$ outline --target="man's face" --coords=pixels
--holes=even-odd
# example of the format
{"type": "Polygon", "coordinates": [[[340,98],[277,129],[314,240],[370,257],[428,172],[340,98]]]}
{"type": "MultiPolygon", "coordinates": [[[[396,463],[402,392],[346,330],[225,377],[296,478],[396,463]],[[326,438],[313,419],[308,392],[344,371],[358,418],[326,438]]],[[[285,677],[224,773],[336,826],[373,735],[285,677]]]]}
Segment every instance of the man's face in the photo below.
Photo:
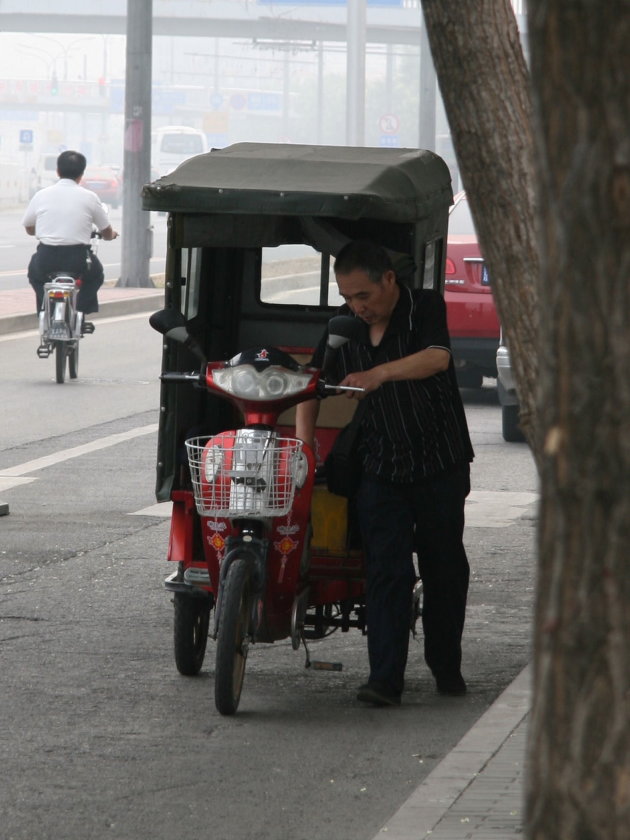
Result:
{"type": "Polygon", "coordinates": [[[356,269],[346,274],[337,274],[336,278],[340,293],[354,314],[370,326],[377,325],[387,325],[398,298],[399,294],[394,271],[389,271],[384,274],[379,282],[373,282],[366,271],[356,269]]]}

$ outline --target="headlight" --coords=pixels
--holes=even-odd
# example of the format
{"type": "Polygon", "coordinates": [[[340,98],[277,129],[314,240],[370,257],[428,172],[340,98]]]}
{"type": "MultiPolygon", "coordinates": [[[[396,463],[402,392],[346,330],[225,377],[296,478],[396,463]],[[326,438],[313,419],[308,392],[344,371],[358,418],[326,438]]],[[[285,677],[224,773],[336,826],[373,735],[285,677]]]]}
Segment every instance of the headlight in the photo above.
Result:
{"type": "Polygon", "coordinates": [[[295,394],[306,389],[311,381],[313,374],[290,371],[277,366],[271,366],[259,372],[253,365],[239,365],[235,367],[218,368],[211,371],[213,382],[224,391],[237,397],[257,401],[265,401],[277,399],[295,394]]]}
{"type": "Polygon", "coordinates": [[[300,450],[294,454],[292,462],[291,468],[297,489],[301,489],[304,485],[308,474],[308,461],[304,452],[300,450]]]}
{"type": "Polygon", "coordinates": [[[223,458],[223,452],[220,446],[207,446],[203,456],[203,463],[204,475],[206,482],[213,482],[216,478],[221,469],[223,458]]]}

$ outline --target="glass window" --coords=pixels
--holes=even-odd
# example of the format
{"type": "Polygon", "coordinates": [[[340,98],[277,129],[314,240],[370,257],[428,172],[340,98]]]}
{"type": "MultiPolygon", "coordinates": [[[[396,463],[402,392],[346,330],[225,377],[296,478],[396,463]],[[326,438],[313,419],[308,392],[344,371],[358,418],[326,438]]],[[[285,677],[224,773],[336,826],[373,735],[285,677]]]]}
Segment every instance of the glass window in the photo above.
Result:
{"type": "Polygon", "coordinates": [[[476,235],[474,224],[467,199],[464,196],[452,209],[449,216],[449,233],[456,235],[476,235]]]}
{"type": "Polygon", "coordinates": [[[179,134],[176,133],[163,135],[160,151],[166,153],[172,154],[193,155],[204,152],[202,137],[198,135],[190,134],[179,134]]]}
{"type": "Polygon", "coordinates": [[[261,302],[280,305],[339,306],[343,301],[340,297],[332,268],[333,259],[331,258],[328,270],[328,282],[324,297],[325,301],[320,301],[320,281],[323,262],[327,259],[327,255],[323,255],[308,245],[283,245],[272,248],[262,248],[261,294],[261,302]]]}
{"type": "Polygon", "coordinates": [[[430,241],[425,244],[424,255],[423,288],[430,289],[435,288],[436,276],[436,245],[435,241],[430,241]]]}
{"type": "Polygon", "coordinates": [[[201,249],[197,248],[189,249],[185,248],[181,250],[181,271],[183,283],[182,296],[182,311],[188,321],[193,318],[198,314],[200,286],[201,249]]]}

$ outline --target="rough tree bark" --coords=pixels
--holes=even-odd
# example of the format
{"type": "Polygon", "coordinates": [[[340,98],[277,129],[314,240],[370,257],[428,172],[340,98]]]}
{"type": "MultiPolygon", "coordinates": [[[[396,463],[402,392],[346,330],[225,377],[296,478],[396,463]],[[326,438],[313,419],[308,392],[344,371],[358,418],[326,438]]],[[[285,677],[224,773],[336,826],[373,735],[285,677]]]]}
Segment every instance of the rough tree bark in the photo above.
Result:
{"type": "Polygon", "coordinates": [[[540,449],[535,421],[535,404],[538,375],[538,306],[537,302],[538,256],[535,227],[536,220],[533,158],[532,111],[528,73],[510,0],[422,0],[423,11],[437,75],[463,182],[493,285],[493,291],[500,319],[510,347],[521,407],[521,425],[535,453],[540,449]]]}
{"type": "Polygon", "coordinates": [[[537,166],[541,216],[541,393],[538,413],[543,444],[541,466],[542,494],[539,537],[539,580],[535,638],[536,653],[528,799],[529,837],[535,840],[578,838],[621,840],[630,837],[630,149],[630,2],[583,0],[529,0],[529,18],[532,82],[538,129],[537,166]]]}
{"type": "Polygon", "coordinates": [[[528,840],[623,840],[630,836],[630,412],[630,51],[630,2],[626,0],[528,0],[534,121],[511,55],[516,51],[508,1],[422,0],[434,58],[462,172],[514,356],[539,376],[539,392],[526,371],[517,369],[521,396],[535,413],[533,442],[541,477],[538,590],[534,646],[534,697],[528,749],[527,831],[528,840]]]}

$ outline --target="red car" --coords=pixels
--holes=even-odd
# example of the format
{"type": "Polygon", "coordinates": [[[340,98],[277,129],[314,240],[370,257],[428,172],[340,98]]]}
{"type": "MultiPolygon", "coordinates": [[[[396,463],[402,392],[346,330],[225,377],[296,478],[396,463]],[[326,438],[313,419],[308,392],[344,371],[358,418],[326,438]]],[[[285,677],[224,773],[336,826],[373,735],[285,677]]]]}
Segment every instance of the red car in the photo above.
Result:
{"type": "Polygon", "coordinates": [[[457,375],[460,387],[481,388],[483,377],[497,377],[496,355],[499,342],[500,328],[491,290],[487,270],[480,252],[475,229],[465,193],[461,192],[454,197],[454,204],[450,211],[445,272],[445,297],[448,323],[457,375]]]}
{"type": "Polygon", "coordinates": [[[106,166],[94,166],[87,167],[81,181],[82,186],[96,193],[103,203],[110,205],[114,209],[118,207],[122,200],[122,186],[121,179],[118,173],[114,168],[106,166]]]}

